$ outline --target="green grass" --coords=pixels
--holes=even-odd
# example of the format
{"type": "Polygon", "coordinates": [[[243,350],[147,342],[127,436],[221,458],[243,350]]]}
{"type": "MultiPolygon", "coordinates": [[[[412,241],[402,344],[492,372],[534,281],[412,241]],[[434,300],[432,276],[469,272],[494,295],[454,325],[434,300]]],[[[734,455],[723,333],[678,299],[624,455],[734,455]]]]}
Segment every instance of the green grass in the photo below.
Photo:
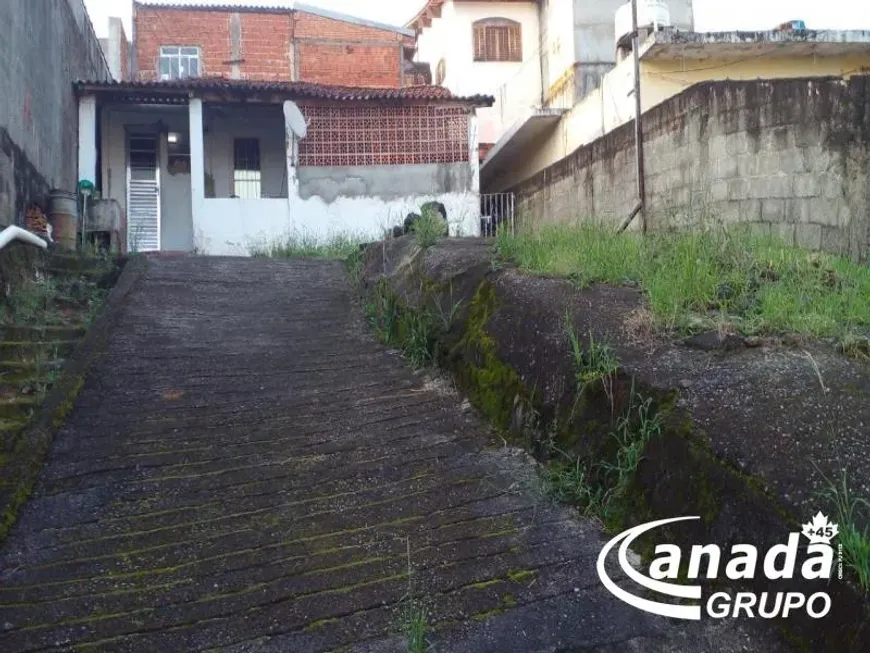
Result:
{"type": "Polygon", "coordinates": [[[446,225],[444,220],[438,211],[431,207],[426,207],[422,212],[421,216],[415,221],[412,227],[412,232],[418,244],[421,248],[426,249],[435,244],[439,238],[443,235],[446,225]]]}
{"type": "Polygon", "coordinates": [[[599,225],[567,226],[551,225],[535,233],[500,233],[497,242],[498,256],[531,273],[568,278],[581,286],[597,283],[638,285],[644,291],[658,328],[686,330],[713,327],[726,321],[743,334],[792,333],[818,337],[852,337],[870,333],[870,268],[856,264],[845,258],[785,245],[774,239],[754,236],[744,229],[709,229],[704,231],[655,233],[644,237],[633,233],[615,234],[613,230],[599,225]]]}
{"type": "Polygon", "coordinates": [[[406,605],[401,617],[401,627],[406,639],[406,649],[408,653],[426,653],[428,646],[427,636],[428,634],[428,612],[424,606],[418,601],[410,601],[406,605]]]}
{"type": "Polygon", "coordinates": [[[654,410],[651,399],[639,396],[632,388],[629,406],[625,412],[619,416],[610,435],[616,445],[613,460],[588,460],[581,456],[572,456],[550,443],[550,455],[555,457],[544,472],[544,487],[553,500],[577,505],[586,516],[597,517],[607,524],[614,515],[619,512],[630,490],[647,444],[653,438],[661,434],[662,425],[660,414],[654,410]]]}
{"type": "Polygon", "coordinates": [[[837,538],[842,546],[845,566],[854,574],[859,584],[865,591],[870,590],[870,528],[867,524],[870,519],[870,503],[864,498],[854,496],[848,482],[846,471],[843,469],[841,481],[836,483],[824,476],[826,484],[820,495],[830,501],[835,512],[829,520],[838,524],[839,531],[837,538]]]}
{"type": "Polygon", "coordinates": [[[374,289],[365,306],[366,317],[380,340],[385,345],[399,349],[409,362],[417,369],[429,366],[435,362],[437,354],[437,345],[442,323],[433,311],[419,308],[404,307],[395,292],[390,289],[388,282],[382,280],[374,289]]]}
{"type": "Polygon", "coordinates": [[[349,234],[337,234],[324,241],[308,235],[292,234],[283,239],[253,245],[249,248],[249,252],[252,257],[265,258],[316,258],[342,260],[346,260],[359,251],[359,245],[366,241],[362,237],[349,234]]]}
{"type": "Polygon", "coordinates": [[[619,369],[619,361],[609,345],[603,342],[596,341],[592,333],[588,333],[588,345],[584,347],[571,322],[570,316],[566,312],[565,323],[565,330],[570,344],[575,373],[578,394],[582,394],[586,386],[608,377],[619,369]]]}

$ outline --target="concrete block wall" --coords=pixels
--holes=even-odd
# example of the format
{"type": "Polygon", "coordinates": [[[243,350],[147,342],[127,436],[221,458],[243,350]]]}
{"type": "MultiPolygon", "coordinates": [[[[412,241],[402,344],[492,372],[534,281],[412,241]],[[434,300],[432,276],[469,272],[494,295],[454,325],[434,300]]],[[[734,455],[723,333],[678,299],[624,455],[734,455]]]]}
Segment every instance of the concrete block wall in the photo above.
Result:
{"type": "Polygon", "coordinates": [[[78,108],[72,85],[75,79],[108,80],[109,72],[100,44],[94,33],[82,0],[3,0],[0,4],[0,142],[0,224],[21,223],[27,203],[44,202],[46,191],[55,187],[74,191],[77,182],[78,108]]]}
{"type": "MultiPolygon", "coordinates": [[[[696,85],[644,115],[646,184],[650,227],[691,226],[711,218],[727,223],[748,223],[757,233],[774,233],[790,243],[866,259],[870,253],[870,76],[855,76],[847,81],[837,78],[794,79],[744,82],[713,82],[696,85]]],[[[636,167],[633,123],[627,124],[588,145],[514,188],[523,218],[534,224],[574,221],[591,218],[619,222],[636,206],[636,167]]]]}

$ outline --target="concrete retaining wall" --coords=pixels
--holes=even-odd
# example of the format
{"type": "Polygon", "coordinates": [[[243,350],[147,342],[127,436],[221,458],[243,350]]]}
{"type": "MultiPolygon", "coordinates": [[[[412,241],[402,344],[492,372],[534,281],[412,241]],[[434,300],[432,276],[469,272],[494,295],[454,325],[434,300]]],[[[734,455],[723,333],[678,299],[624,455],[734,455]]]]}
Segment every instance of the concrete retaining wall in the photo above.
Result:
{"type": "MultiPolygon", "coordinates": [[[[714,82],[699,84],[644,114],[646,179],[650,227],[696,224],[704,217],[751,224],[754,231],[782,236],[787,242],[866,259],[870,250],[870,76],[853,76],[848,82],[838,78],[793,79],[745,82],[714,82]]],[[[636,177],[633,121],[582,148],[514,188],[523,218],[536,224],[594,218],[617,222],[629,214],[636,204],[636,177]]]]}
{"type": "Polygon", "coordinates": [[[26,204],[32,201],[43,201],[46,189],[57,187],[74,190],[77,180],[76,166],[78,113],[72,85],[75,79],[109,80],[108,67],[81,0],[3,0],[0,4],[0,104],[0,225],[22,220],[26,204]]]}

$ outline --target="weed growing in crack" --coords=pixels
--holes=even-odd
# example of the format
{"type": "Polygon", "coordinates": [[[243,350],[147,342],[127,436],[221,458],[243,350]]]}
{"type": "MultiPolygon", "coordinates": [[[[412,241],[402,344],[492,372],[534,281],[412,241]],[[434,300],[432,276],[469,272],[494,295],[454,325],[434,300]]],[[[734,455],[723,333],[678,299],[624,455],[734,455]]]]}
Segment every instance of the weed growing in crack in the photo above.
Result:
{"type": "Polygon", "coordinates": [[[565,329],[571,349],[571,354],[574,365],[578,396],[589,385],[599,381],[608,380],[619,369],[619,361],[610,346],[604,342],[597,342],[591,332],[588,335],[588,345],[584,348],[575,330],[569,314],[566,310],[565,321],[565,329]]]}
{"type": "Polygon", "coordinates": [[[355,288],[359,285],[362,279],[364,264],[364,252],[359,246],[357,248],[351,251],[345,260],[351,283],[355,288]]]}
{"type": "Polygon", "coordinates": [[[366,305],[366,314],[370,323],[379,339],[385,345],[399,349],[414,367],[419,368],[430,365],[436,360],[439,329],[439,322],[430,310],[416,309],[403,306],[395,293],[385,280],[378,283],[366,305]]]}
{"type": "MultiPolygon", "coordinates": [[[[839,532],[837,536],[842,547],[845,566],[853,572],[858,583],[866,592],[870,590],[870,502],[867,498],[854,496],[850,486],[845,466],[840,468],[841,479],[839,483],[833,481],[813,461],[813,465],[823,480],[822,489],[816,493],[820,499],[830,502],[835,515],[833,520],[838,524],[839,532]]],[[[813,368],[831,415],[828,421],[832,437],[835,441],[840,413],[831,402],[828,388],[825,383],[820,368],[811,353],[804,351],[813,368]]]]}
{"type": "Polygon", "coordinates": [[[401,625],[402,631],[406,638],[408,653],[424,653],[427,649],[428,617],[428,611],[419,601],[409,601],[404,610],[401,616],[401,625]]]}
{"type": "Polygon", "coordinates": [[[833,505],[836,516],[833,520],[838,524],[839,530],[838,537],[843,549],[844,562],[855,574],[860,585],[865,591],[870,590],[870,527],[865,525],[862,530],[858,522],[867,524],[870,519],[870,501],[864,498],[854,496],[849,484],[846,470],[842,469],[842,477],[839,483],[834,482],[817,469],[827,484],[820,493],[822,497],[829,500],[833,505]]]}
{"type": "Polygon", "coordinates": [[[544,481],[550,497],[556,501],[576,504],[586,516],[596,517],[607,523],[619,513],[629,493],[648,442],[661,434],[662,426],[661,415],[653,409],[653,399],[642,399],[632,387],[629,406],[617,420],[610,436],[614,441],[615,451],[611,459],[588,460],[581,456],[571,456],[557,447],[551,439],[547,445],[550,455],[555,458],[546,469],[544,481]]]}
{"type": "Polygon", "coordinates": [[[422,215],[414,221],[412,228],[417,244],[423,249],[427,249],[435,244],[439,238],[444,235],[445,227],[445,221],[436,209],[432,207],[427,207],[422,210],[422,215]]]}
{"type": "Polygon", "coordinates": [[[407,566],[408,590],[403,602],[404,604],[399,617],[399,626],[406,639],[406,647],[407,653],[424,653],[429,649],[428,638],[428,628],[429,612],[423,602],[416,597],[413,586],[413,571],[411,559],[410,537],[406,539],[407,552],[407,566]]]}
{"type": "Polygon", "coordinates": [[[439,324],[443,332],[449,332],[455,322],[457,316],[462,307],[463,303],[462,299],[455,301],[453,299],[453,288],[451,283],[450,290],[450,299],[448,308],[446,312],[439,302],[435,304],[438,312],[439,324]]]}

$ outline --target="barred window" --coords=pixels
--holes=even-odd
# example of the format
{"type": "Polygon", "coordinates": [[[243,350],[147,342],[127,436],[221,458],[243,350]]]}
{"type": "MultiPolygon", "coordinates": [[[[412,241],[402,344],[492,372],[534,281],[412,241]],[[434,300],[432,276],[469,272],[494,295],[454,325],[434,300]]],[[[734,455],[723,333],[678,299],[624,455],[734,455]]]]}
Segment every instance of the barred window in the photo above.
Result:
{"type": "Polygon", "coordinates": [[[239,198],[258,199],[261,195],[261,176],[259,140],[251,138],[234,139],[234,196],[239,198]]]}
{"type": "Polygon", "coordinates": [[[497,18],[488,18],[473,23],[474,61],[505,62],[522,62],[521,24],[508,19],[497,18]]]}

